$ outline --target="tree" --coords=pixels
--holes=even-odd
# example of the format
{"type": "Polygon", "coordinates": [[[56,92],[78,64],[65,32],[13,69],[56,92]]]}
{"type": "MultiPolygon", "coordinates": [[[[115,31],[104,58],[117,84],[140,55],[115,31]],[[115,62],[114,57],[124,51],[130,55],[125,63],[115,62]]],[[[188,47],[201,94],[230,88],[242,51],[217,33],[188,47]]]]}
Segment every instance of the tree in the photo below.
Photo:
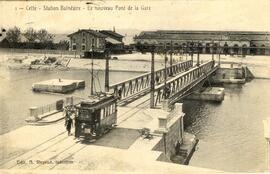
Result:
{"type": "Polygon", "coordinates": [[[36,41],[37,37],[37,32],[32,28],[28,28],[24,34],[25,37],[29,43],[34,43],[36,41]]]}
{"type": "Polygon", "coordinates": [[[37,38],[41,43],[45,43],[52,42],[53,38],[53,35],[49,33],[46,29],[42,29],[38,31],[37,34],[37,38]]]}
{"type": "Polygon", "coordinates": [[[62,40],[58,43],[58,47],[57,48],[61,50],[68,50],[69,48],[69,42],[66,40],[62,40]]]}
{"type": "Polygon", "coordinates": [[[16,43],[20,42],[21,38],[21,32],[19,28],[15,26],[15,27],[9,29],[6,34],[6,39],[11,43],[16,43]]]}

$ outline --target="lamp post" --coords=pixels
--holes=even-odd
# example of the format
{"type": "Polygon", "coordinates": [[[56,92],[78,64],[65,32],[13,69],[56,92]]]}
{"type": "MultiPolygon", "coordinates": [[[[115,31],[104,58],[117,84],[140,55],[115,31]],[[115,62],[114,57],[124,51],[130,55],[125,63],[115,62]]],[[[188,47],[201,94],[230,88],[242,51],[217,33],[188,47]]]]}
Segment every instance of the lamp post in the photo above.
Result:
{"type": "Polygon", "coordinates": [[[165,64],[164,67],[165,65],[164,74],[164,86],[165,98],[166,100],[166,89],[167,75],[167,64],[166,66],[167,62],[167,56],[166,43],[164,49],[165,53],[164,51],[165,64]]]}
{"type": "Polygon", "coordinates": [[[190,49],[191,52],[191,56],[192,66],[193,64],[193,42],[192,40],[192,44],[189,44],[190,46],[191,51],[190,49]]]}
{"type": "Polygon", "coordinates": [[[94,44],[92,44],[92,48],[91,57],[92,61],[91,59],[91,82],[90,91],[90,95],[93,95],[94,93],[93,87],[94,83],[94,79],[93,72],[94,74],[93,70],[93,66],[94,62],[93,64],[94,54],[94,44]]]}
{"type": "Polygon", "coordinates": [[[169,75],[172,76],[173,75],[172,70],[172,66],[173,62],[172,58],[173,54],[173,43],[171,39],[170,48],[170,66],[169,71],[170,69],[169,75]]]}
{"type": "Polygon", "coordinates": [[[199,55],[200,57],[199,52],[200,52],[199,49],[199,45],[198,43],[197,54],[197,66],[201,65],[200,64],[200,58],[199,55]]]}
{"type": "Polygon", "coordinates": [[[155,88],[155,77],[154,70],[155,72],[154,63],[154,55],[155,47],[153,44],[151,47],[151,77],[150,81],[151,79],[150,86],[150,108],[154,108],[154,94],[155,90],[154,92],[155,88]]]}
{"type": "Polygon", "coordinates": [[[106,56],[105,69],[105,92],[109,92],[109,61],[110,53],[109,49],[108,49],[105,56],[106,56]]]}

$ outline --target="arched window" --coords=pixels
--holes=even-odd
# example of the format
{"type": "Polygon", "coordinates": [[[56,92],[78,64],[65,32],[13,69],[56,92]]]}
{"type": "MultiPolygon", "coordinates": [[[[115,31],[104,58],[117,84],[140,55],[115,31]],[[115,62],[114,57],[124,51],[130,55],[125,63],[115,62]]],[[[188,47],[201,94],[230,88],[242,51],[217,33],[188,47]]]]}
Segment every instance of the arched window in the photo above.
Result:
{"type": "Polygon", "coordinates": [[[186,43],[182,43],[183,54],[184,53],[188,52],[187,51],[187,44],[186,43]]]}
{"type": "Polygon", "coordinates": [[[219,44],[215,43],[213,45],[213,53],[216,54],[217,53],[218,45],[219,44]]]}
{"type": "Polygon", "coordinates": [[[203,49],[203,47],[202,43],[198,43],[198,52],[201,53],[202,53],[203,49]]]}
{"type": "Polygon", "coordinates": [[[210,54],[210,43],[206,43],[205,49],[206,51],[205,50],[206,54],[210,54]]]}
{"type": "Polygon", "coordinates": [[[229,52],[229,48],[227,43],[226,41],[223,47],[225,48],[223,48],[223,52],[226,56],[229,52]]]}
{"type": "Polygon", "coordinates": [[[239,48],[238,44],[235,44],[233,47],[233,52],[234,54],[238,54],[239,48]]]}
{"type": "Polygon", "coordinates": [[[247,55],[247,45],[245,44],[243,45],[242,46],[242,54],[243,56],[247,55]]]}
{"type": "Polygon", "coordinates": [[[263,45],[265,44],[261,45],[260,52],[261,55],[265,55],[265,45],[263,45]]]}
{"type": "Polygon", "coordinates": [[[257,46],[254,44],[252,44],[250,48],[250,54],[252,55],[256,55],[257,53],[257,46]]]}

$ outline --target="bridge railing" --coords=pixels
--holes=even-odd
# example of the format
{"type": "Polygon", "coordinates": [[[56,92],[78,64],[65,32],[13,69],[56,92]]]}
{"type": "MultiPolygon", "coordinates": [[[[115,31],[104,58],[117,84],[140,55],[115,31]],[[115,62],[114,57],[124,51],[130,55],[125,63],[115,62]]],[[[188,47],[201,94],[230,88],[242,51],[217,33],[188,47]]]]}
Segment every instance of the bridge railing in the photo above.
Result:
{"type": "Polygon", "coordinates": [[[195,68],[188,70],[190,71],[185,72],[179,76],[176,77],[171,79],[166,82],[166,88],[164,83],[159,85],[155,88],[155,97],[154,102],[155,100],[155,106],[165,99],[165,98],[170,100],[173,101],[177,98],[178,98],[186,94],[192,87],[203,79],[206,78],[209,74],[211,72],[216,68],[215,65],[214,61],[210,61],[205,63],[204,63],[195,68]]]}
{"type": "MultiPolygon", "coordinates": [[[[139,93],[149,91],[150,89],[151,73],[149,72],[127,80],[111,85],[109,86],[110,90],[114,90],[113,91],[115,95],[120,97],[120,99],[124,99],[133,95],[135,95],[139,93]]],[[[167,75],[167,76],[171,75],[175,75],[181,72],[183,72],[187,70],[192,67],[192,62],[193,61],[190,60],[182,62],[172,65],[171,67],[167,67],[167,69],[163,68],[159,69],[155,72],[155,83],[159,84],[163,82],[165,79],[165,70],[167,75]]]]}

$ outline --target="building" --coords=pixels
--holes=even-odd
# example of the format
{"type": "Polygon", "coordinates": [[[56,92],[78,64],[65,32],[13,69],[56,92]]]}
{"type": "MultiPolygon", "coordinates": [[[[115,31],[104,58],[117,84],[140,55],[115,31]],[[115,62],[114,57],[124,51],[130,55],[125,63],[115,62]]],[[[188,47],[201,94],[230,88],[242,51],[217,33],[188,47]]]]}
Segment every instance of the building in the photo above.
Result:
{"type": "Polygon", "coordinates": [[[123,38],[125,37],[119,34],[114,31],[108,30],[102,30],[99,32],[107,36],[105,40],[106,40],[106,48],[110,50],[112,54],[113,53],[115,54],[122,53],[125,51],[124,47],[123,38]]]}
{"type": "Polygon", "coordinates": [[[134,37],[135,44],[141,46],[150,45],[154,45],[167,48],[172,47],[175,49],[181,49],[185,52],[197,50],[201,53],[208,53],[208,54],[221,52],[219,53],[224,54],[233,54],[244,55],[248,54],[257,55],[261,55],[270,54],[270,50],[266,48],[270,46],[269,36],[269,32],[243,31],[185,31],[163,30],[159,30],[155,31],[142,31],[139,35],[134,37]]]}
{"type": "Polygon", "coordinates": [[[86,57],[91,57],[92,52],[93,50],[94,55],[98,57],[102,57],[104,55],[105,49],[105,39],[107,36],[97,31],[89,29],[82,29],[73,33],[68,35],[68,36],[70,39],[70,50],[76,52],[76,54],[80,55],[84,55],[86,57]]]}
{"type": "Polygon", "coordinates": [[[76,52],[76,54],[80,55],[84,55],[84,57],[91,57],[92,53],[92,45],[93,47],[93,53],[95,57],[100,58],[104,57],[105,53],[105,50],[110,50],[111,53],[122,53],[125,51],[124,46],[123,40],[123,36],[119,34],[114,31],[108,30],[102,30],[100,31],[88,29],[82,29],[68,35],[70,39],[70,50],[76,52]]]}
{"type": "Polygon", "coordinates": [[[115,32],[116,31],[106,30],[102,30],[99,32],[107,36],[108,37],[109,37],[122,43],[123,43],[123,38],[125,37],[120,34],[115,32]]]}

